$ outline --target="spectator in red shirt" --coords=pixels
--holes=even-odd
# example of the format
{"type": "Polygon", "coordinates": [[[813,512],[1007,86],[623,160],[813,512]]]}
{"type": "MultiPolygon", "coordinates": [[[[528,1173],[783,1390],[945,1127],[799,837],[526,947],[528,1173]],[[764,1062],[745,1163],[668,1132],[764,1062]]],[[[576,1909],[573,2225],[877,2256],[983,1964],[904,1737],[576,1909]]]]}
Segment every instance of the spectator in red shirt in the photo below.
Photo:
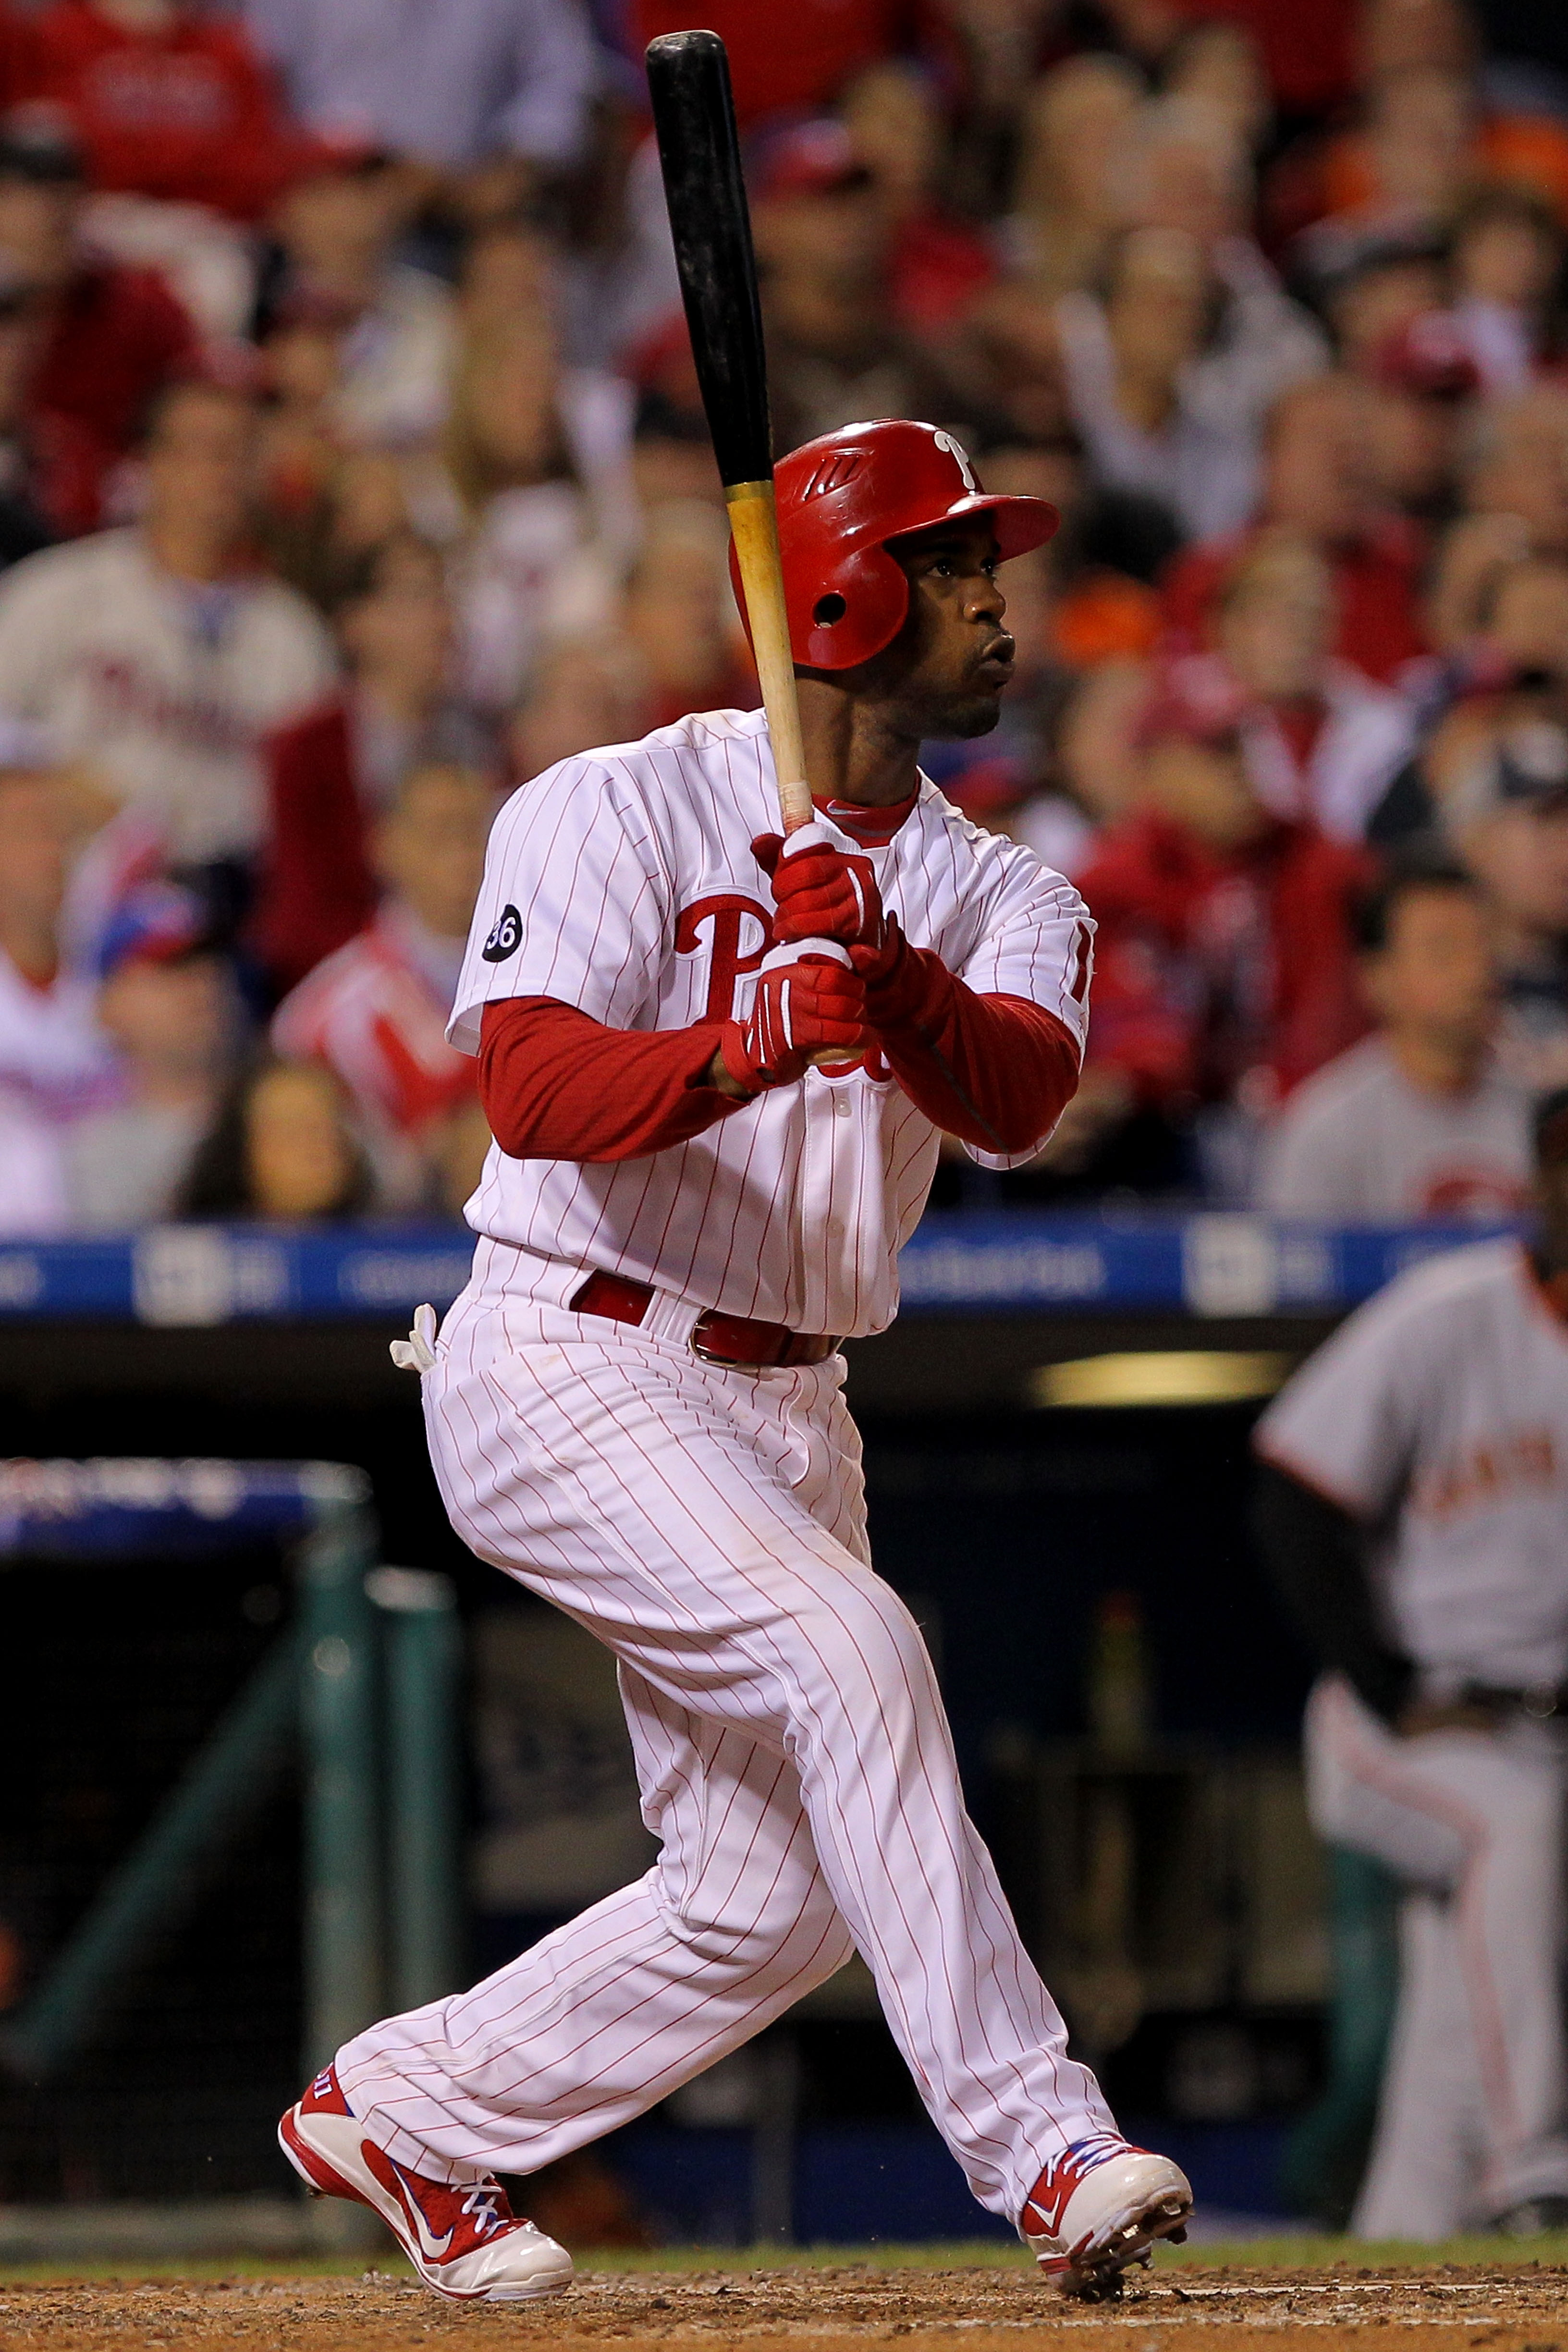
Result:
{"type": "Polygon", "coordinates": [[[64,416],[96,444],[101,471],[132,449],[157,394],[174,381],[200,373],[202,355],[196,331],[188,314],[159,274],[100,258],[85,243],[79,230],[85,172],[80,149],[64,123],[46,110],[22,108],[0,120],[0,268],[36,300],[42,341],[31,389],[29,412],[64,416]]]}
{"type": "Polygon", "coordinates": [[[414,768],[373,832],[371,855],[385,895],[371,925],[323,962],[287,998],[274,1020],[271,1043],[285,1057],[326,1064],[345,1087],[381,1163],[387,1195],[410,1206],[434,1199],[456,1213],[477,1181],[489,1137],[477,1102],[475,1061],[447,1045],[445,1033],[480,877],[494,798],[487,777],[455,766],[430,764],[414,768]]]}
{"type": "Polygon", "coordinates": [[[1282,817],[1308,819],[1336,840],[1364,839],[1369,818],[1413,748],[1415,716],[1406,698],[1377,686],[1354,666],[1336,659],[1328,649],[1334,619],[1331,575],[1319,550],[1299,535],[1279,530],[1259,534],[1226,583],[1216,630],[1222,657],[1255,703],[1246,720],[1247,747],[1256,788],[1272,813],[1282,817]]]}
{"type": "Polygon", "coordinates": [[[1107,834],[1077,881],[1099,925],[1087,1084],[1102,1117],[1152,1108],[1174,1128],[1197,1117],[1211,1164],[1235,1168],[1235,1190],[1245,1190],[1247,1141],[1276,1101],[1365,1031],[1355,987],[1349,905],[1369,871],[1363,853],[1328,840],[1311,825],[1271,817],[1255,791],[1241,738],[1247,698],[1236,687],[1176,672],[1156,686],[1143,720],[1142,805],[1107,834]]]}
{"type": "Polygon", "coordinates": [[[81,142],[94,187],[207,205],[245,222],[258,218],[286,185],[305,156],[306,142],[287,122],[270,74],[238,19],[210,15],[171,0],[53,0],[25,26],[20,45],[20,95],[51,103],[63,110],[81,142]]]}
{"type": "Polygon", "coordinates": [[[1311,540],[1328,557],[1338,604],[1334,651],[1380,682],[1389,682],[1427,646],[1417,604],[1419,575],[1426,551],[1424,539],[1406,520],[1377,509],[1372,495],[1363,389],[1342,376],[1329,376],[1292,388],[1277,402],[1268,420],[1264,448],[1264,479],[1260,514],[1250,530],[1195,545],[1178,557],[1166,579],[1163,600],[1172,642],[1181,650],[1195,650],[1209,641],[1221,587],[1253,533],[1266,526],[1284,526],[1311,540]]]}
{"type": "Polygon", "coordinates": [[[358,932],[371,918],[378,893],[369,851],[368,830],[395,800],[410,768],[444,745],[467,748],[461,714],[449,698],[453,622],[438,554],[406,532],[369,551],[342,582],[334,614],[335,633],[350,675],[344,688],[275,734],[266,750],[268,819],[252,940],[275,985],[286,991],[358,932]]]}

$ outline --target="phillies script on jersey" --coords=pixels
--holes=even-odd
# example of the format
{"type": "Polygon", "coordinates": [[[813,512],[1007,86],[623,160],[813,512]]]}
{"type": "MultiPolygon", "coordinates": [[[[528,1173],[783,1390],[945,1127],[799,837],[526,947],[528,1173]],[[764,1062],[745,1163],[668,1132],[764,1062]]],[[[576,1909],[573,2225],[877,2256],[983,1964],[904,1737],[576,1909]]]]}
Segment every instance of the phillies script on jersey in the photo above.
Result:
{"type": "MultiPolygon", "coordinates": [[[[744,1016],[767,944],[773,892],[750,844],[779,825],[774,774],[763,712],[697,714],[634,744],[569,759],[519,790],[498,818],[448,1034],[456,1046],[476,1052],[484,1004],[515,997],[549,996],[616,1028],[651,1032],[744,1016]]],[[[897,1253],[920,1215],[936,1163],[940,1133],[872,1055],[768,1093],[689,1141],[639,1160],[611,1164],[514,1160],[493,1149],[468,1216],[480,1234],[539,1255],[628,1276],[704,1306],[807,1331],[858,1336],[883,1329],[898,1310],[897,1253]]],[[[1078,893],[1024,846],[977,830],[925,780],[911,813],[881,846],[839,835],[845,852],[867,858],[883,898],[914,945],[931,949],[973,990],[1037,1003],[1084,1045],[1092,925],[1078,893]]],[[[476,1279],[505,1284],[505,1254],[480,1251],[476,1279]]],[[[976,1151],[992,1167],[1016,1161],[976,1151]]]]}

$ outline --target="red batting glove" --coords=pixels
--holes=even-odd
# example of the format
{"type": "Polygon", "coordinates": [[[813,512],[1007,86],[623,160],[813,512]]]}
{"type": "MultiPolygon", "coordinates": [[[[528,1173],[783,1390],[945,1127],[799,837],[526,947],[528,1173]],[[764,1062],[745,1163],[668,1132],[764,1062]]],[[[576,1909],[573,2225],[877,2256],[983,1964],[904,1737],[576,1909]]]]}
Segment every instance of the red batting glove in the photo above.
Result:
{"type": "Polygon", "coordinates": [[[852,967],[864,984],[867,1024],[879,1033],[919,1024],[922,1014],[931,1009],[933,990],[939,993],[952,980],[934,954],[911,948],[893,915],[885,916],[880,946],[856,944],[849,950],[852,967]]]}
{"type": "Polygon", "coordinates": [[[761,971],[751,1013],[744,1022],[725,1024],[719,1049],[730,1076],[752,1094],[799,1080],[816,1054],[849,1060],[867,1045],[863,984],[855,971],[827,959],[805,958],[761,971]]]}
{"type": "Polygon", "coordinates": [[[773,936],[780,945],[814,939],[832,940],[847,948],[858,945],[878,949],[883,945],[886,918],[874,878],[853,864],[815,820],[786,840],[778,835],[759,835],[752,844],[753,855],[772,881],[776,908],[773,936]]]}

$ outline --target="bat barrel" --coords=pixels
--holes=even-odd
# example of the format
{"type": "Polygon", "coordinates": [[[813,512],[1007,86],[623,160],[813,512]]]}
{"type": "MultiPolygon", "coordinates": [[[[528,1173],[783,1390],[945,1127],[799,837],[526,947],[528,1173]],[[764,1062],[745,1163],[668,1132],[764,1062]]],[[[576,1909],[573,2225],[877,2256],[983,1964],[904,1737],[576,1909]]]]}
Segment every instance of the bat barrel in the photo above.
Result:
{"type": "Polygon", "coordinates": [[[721,480],[728,487],[771,477],[772,454],[763,341],[753,247],[724,44],[713,33],[694,29],[664,36],[648,45],[647,65],[663,177],[694,359],[721,480]]]}
{"type": "Polygon", "coordinates": [[[726,53],[721,39],[708,30],[689,30],[660,37],[646,51],[648,79],[671,231],[698,379],[726,499],[772,744],[784,829],[791,832],[812,817],[795,678],[777,533],[764,347],[755,262],[726,53]]]}

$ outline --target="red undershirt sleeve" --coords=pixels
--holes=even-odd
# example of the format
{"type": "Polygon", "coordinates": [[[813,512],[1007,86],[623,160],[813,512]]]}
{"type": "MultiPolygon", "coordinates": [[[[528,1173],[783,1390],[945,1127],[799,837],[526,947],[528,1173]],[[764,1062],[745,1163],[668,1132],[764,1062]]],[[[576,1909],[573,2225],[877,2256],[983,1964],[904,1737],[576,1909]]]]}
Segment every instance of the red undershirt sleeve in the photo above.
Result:
{"type": "Polygon", "coordinates": [[[948,971],[935,952],[905,946],[892,985],[885,992],[870,991],[868,1008],[883,1055],[905,1094],[936,1124],[975,1148],[1004,1157],[1026,1151],[1044,1140],[1077,1089],[1080,1069],[1078,1045],[1066,1026],[1036,1003],[1007,995],[976,993],[948,971]]]}
{"type": "Polygon", "coordinates": [[[718,1023],[646,1034],[609,1028],[576,1008],[540,996],[491,1003],[484,1007],[478,1064],[480,1098],[492,1134],[502,1151],[514,1158],[610,1162],[645,1157],[688,1139],[744,1105],[707,1084],[707,1074],[722,1033],[718,1023]]]}
{"type": "MultiPolygon", "coordinates": [[[[742,1105],[706,1083],[722,1033],[718,1024],[647,1034],[610,1029],[577,1009],[543,997],[494,1003],[484,1009],[479,1065],[480,1098],[493,1136],[511,1157],[612,1162],[651,1155],[701,1132],[742,1105]]],[[[881,1051],[903,1091],[937,1125],[974,1147],[1004,1156],[1026,1150],[1045,1138],[1078,1087],[1079,1059],[1076,1043],[1056,1017],[1024,998],[977,994],[951,974],[931,951],[906,949],[895,1005],[872,1009],[881,1051]]]]}

